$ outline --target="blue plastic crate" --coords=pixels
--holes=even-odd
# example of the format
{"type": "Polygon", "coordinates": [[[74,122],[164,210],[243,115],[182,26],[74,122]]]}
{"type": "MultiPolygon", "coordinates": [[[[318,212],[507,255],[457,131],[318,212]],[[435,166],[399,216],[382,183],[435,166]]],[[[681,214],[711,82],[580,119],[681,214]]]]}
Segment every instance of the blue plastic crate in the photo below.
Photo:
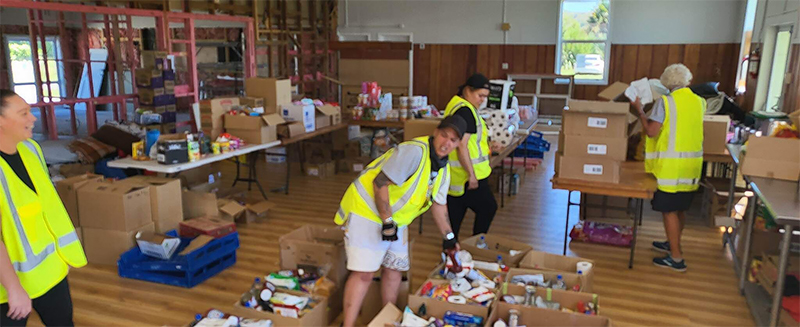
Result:
{"type": "MultiPolygon", "coordinates": [[[[209,243],[185,256],[175,254],[170,260],[163,260],[151,257],[145,255],[136,247],[122,254],[118,262],[118,272],[121,277],[137,279],[166,284],[191,288],[234,264],[236,260],[236,251],[239,246],[238,233],[234,232],[221,238],[210,241],[209,243]]],[[[175,252],[178,253],[188,246],[192,238],[181,238],[181,244],[175,252]]],[[[178,236],[174,230],[165,234],[172,236],[178,236]]]]}

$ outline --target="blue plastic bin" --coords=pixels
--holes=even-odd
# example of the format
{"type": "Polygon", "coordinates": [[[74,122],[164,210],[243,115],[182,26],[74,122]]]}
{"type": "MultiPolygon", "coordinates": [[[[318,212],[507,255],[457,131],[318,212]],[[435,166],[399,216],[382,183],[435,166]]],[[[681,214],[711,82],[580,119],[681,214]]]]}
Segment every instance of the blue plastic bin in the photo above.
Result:
{"type": "MultiPolygon", "coordinates": [[[[210,241],[209,243],[185,256],[177,254],[187,247],[193,238],[181,238],[181,243],[172,258],[168,260],[163,260],[143,255],[137,246],[122,254],[118,262],[118,272],[121,277],[136,279],[165,284],[190,288],[195,286],[236,263],[236,251],[239,246],[238,233],[234,232],[221,238],[210,241]]],[[[177,236],[175,229],[165,233],[170,236],[177,236]]]]}

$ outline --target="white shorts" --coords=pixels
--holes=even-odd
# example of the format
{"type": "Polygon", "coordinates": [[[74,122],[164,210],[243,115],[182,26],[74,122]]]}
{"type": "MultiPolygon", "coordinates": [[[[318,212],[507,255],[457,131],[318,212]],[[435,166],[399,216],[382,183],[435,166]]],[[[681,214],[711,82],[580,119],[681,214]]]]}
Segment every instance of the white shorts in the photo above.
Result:
{"type": "Polygon", "coordinates": [[[408,250],[408,226],[398,227],[398,241],[382,241],[382,225],[363,217],[350,213],[345,226],[345,246],[347,257],[347,269],[351,271],[364,272],[377,272],[381,266],[398,271],[408,271],[410,266],[408,250]]]}

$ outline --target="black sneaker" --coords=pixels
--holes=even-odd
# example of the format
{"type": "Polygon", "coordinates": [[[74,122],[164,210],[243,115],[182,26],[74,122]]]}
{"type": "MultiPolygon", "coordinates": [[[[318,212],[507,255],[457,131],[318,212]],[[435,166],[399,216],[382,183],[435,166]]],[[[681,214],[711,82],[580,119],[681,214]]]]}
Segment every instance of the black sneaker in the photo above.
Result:
{"type": "Polygon", "coordinates": [[[662,242],[654,241],[652,244],[653,249],[659,252],[666,253],[668,254],[671,253],[671,250],[669,241],[662,242]]]}
{"type": "Polygon", "coordinates": [[[653,261],[654,265],[665,268],[670,268],[676,271],[685,272],[687,268],[687,266],[684,259],[679,262],[677,262],[669,255],[663,258],[654,258],[653,261]]]}

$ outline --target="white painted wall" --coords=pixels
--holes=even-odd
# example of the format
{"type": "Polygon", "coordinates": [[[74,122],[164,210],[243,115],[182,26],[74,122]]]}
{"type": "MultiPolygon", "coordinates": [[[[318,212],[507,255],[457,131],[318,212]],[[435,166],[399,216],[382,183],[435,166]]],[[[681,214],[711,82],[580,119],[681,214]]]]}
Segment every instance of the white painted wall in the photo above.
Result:
{"type": "Polygon", "coordinates": [[[794,24],[794,29],[792,39],[792,44],[800,44],[800,1],[796,0],[759,0],[756,13],[756,18],[754,26],[753,43],[764,42],[762,34],[771,26],[790,24],[794,24]]]}
{"type": "MultiPolygon", "coordinates": [[[[374,41],[379,33],[413,33],[414,43],[493,44],[502,44],[504,39],[500,26],[503,21],[503,0],[477,1],[466,0],[339,0],[339,33],[369,33],[374,41]]],[[[611,0],[612,43],[625,44],[712,43],[735,43],[741,40],[741,28],[744,15],[745,0],[611,0]]],[[[508,36],[508,44],[556,44],[560,0],[506,0],[506,21],[512,24],[508,36]]]]}

